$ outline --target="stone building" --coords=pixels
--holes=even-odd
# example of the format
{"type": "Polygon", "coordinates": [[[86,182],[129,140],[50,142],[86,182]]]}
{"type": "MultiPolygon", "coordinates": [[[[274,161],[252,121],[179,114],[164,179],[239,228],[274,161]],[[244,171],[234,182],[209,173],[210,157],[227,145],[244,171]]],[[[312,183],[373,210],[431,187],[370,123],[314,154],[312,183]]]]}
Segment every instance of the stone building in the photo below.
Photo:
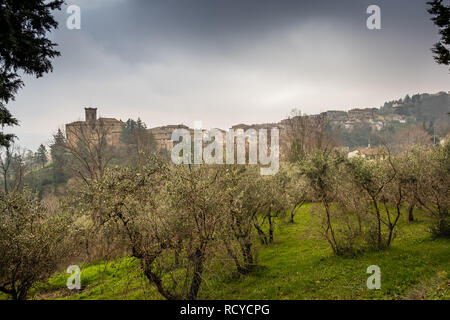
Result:
{"type": "Polygon", "coordinates": [[[376,109],[371,108],[361,109],[356,108],[348,111],[348,116],[349,120],[356,120],[367,121],[374,118],[374,116],[376,109]]]}
{"type": "Polygon", "coordinates": [[[173,141],[171,140],[172,132],[177,129],[184,129],[191,130],[186,126],[181,124],[179,125],[170,125],[159,127],[157,127],[149,129],[149,130],[152,134],[155,140],[157,148],[159,151],[164,150],[171,152],[173,148],[173,141]]]}
{"type": "Polygon", "coordinates": [[[66,125],[66,139],[69,144],[76,144],[80,138],[85,138],[93,140],[98,139],[99,135],[99,132],[104,132],[108,145],[118,146],[120,143],[120,137],[122,130],[122,122],[114,118],[97,118],[97,108],[85,108],[85,121],[77,121],[67,124],[66,125]]]}

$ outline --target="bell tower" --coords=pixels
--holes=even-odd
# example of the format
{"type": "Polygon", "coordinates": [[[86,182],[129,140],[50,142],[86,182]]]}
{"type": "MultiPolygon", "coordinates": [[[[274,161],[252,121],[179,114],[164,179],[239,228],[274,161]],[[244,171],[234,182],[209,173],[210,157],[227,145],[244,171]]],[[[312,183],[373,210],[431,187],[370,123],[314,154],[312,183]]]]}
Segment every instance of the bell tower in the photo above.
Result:
{"type": "Polygon", "coordinates": [[[97,108],[85,108],[85,121],[90,124],[95,124],[95,123],[97,119],[97,108]]]}

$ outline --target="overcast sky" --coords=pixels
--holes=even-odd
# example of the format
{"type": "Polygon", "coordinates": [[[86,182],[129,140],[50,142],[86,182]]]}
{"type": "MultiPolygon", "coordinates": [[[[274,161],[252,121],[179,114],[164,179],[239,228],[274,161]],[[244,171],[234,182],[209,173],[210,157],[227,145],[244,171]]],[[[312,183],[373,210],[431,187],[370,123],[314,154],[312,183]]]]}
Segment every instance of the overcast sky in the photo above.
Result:
{"type": "Polygon", "coordinates": [[[54,61],[54,72],[39,79],[25,78],[25,85],[9,108],[22,124],[10,130],[18,135],[20,146],[35,149],[42,142],[49,143],[52,134],[66,123],[84,118],[84,107],[97,107],[99,115],[123,120],[141,117],[149,127],[182,123],[193,127],[194,121],[202,121],[204,127],[227,128],[233,124],[275,122],[285,118],[294,107],[312,115],[330,109],[345,110],[356,107],[379,107],[386,101],[400,98],[410,94],[450,90],[450,76],[447,68],[436,64],[429,49],[438,39],[437,30],[426,11],[426,0],[320,0],[314,1],[286,0],[65,0],[69,4],[79,5],[81,9],[81,30],[67,30],[67,4],[56,15],[61,26],[49,36],[58,44],[62,55],[54,61]],[[381,7],[381,30],[368,30],[366,9],[372,3],[381,7]]]}

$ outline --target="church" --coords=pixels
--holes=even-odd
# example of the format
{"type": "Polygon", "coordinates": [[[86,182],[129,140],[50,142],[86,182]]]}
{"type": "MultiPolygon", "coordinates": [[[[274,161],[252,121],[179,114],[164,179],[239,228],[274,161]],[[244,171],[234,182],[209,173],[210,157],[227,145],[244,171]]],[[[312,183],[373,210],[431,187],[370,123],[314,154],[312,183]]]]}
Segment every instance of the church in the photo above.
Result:
{"type": "Polygon", "coordinates": [[[123,122],[118,120],[114,118],[97,118],[97,108],[85,108],[85,121],[77,121],[67,124],[66,125],[66,139],[69,144],[75,144],[77,140],[79,140],[80,135],[85,135],[94,140],[96,135],[96,130],[101,128],[106,134],[106,139],[108,144],[114,146],[119,146],[120,142],[120,137],[122,130],[122,126],[123,122]]]}

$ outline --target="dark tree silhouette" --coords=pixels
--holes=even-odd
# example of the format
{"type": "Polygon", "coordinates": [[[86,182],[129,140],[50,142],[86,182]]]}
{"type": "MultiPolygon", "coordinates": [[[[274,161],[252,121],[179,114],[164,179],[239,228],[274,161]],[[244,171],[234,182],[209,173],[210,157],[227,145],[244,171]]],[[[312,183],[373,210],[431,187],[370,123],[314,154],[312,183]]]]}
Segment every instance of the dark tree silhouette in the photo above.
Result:
{"type": "Polygon", "coordinates": [[[65,173],[68,160],[65,147],[66,143],[65,137],[60,128],[57,132],[53,137],[53,142],[50,147],[51,158],[53,162],[53,169],[54,179],[55,183],[60,183],[64,181],[67,177],[65,173]]]}
{"type": "MultiPolygon", "coordinates": [[[[58,25],[51,14],[51,10],[59,10],[64,1],[60,0],[46,1],[42,0],[0,0],[0,123],[1,127],[18,125],[18,120],[12,116],[6,106],[9,101],[14,100],[15,95],[23,85],[19,72],[40,77],[45,73],[53,70],[51,59],[61,54],[53,48],[57,45],[46,38],[46,33],[58,25]]],[[[5,134],[0,131],[0,146],[9,146],[15,136],[11,134],[5,134]]]]}
{"type": "Polygon", "coordinates": [[[42,144],[41,144],[38,149],[36,153],[36,157],[39,162],[42,166],[42,167],[46,167],[45,166],[47,162],[47,152],[46,147],[42,144]]]}
{"type": "Polygon", "coordinates": [[[443,2],[443,0],[434,0],[426,3],[431,6],[427,11],[434,17],[430,18],[439,29],[439,33],[441,37],[440,41],[433,46],[432,51],[434,54],[435,61],[439,64],[450,65],[450,52],[448,47],[450,46],[450,6],[446,6],[443,2]]]}

